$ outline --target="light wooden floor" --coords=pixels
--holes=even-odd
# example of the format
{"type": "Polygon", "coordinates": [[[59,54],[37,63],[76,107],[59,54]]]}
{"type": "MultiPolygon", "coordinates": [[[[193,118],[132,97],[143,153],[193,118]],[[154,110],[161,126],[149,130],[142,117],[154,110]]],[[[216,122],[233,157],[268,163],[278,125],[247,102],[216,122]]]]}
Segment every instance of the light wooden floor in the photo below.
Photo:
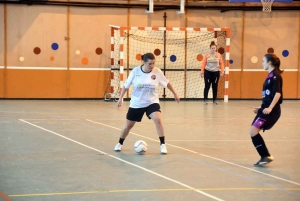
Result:
{"type": "Polygon", "coordinates": [[[124,124],[129,103],[127,101],[119,110],[114,102],[95,101],[55,100],[0,100],[0,200],[29,201],[61,201],[138,200],[161,201],[176,200],[191,201],[195,200],[260,201],[270,200],[275,201],[295,201],[300,199],[300,101],[284,101],[282,108],[282,116],[273,129],[262,134],[269,149],[275,160],[266,167],[259,168],[252,165],[260,159],[248,134],[254,115],[252,108],[260,105],[260,101],[231,101],[227,103],[220,102],[217,106],[210,104],[206,106],[201,102],[186,101],[178,104],[174,102],[161,102],[162,114],[165,127],[168,155],[160,155],[159,142],[154,123],[145,117],[134,128],[124,143],[122,153],[114,152],[113,148],[118,141],[120,130],[124,124]],[[134,152],[133,145],[138,140],[145,140],[148,144],[148,152],[144,155],[138,155],[134,152]]]}

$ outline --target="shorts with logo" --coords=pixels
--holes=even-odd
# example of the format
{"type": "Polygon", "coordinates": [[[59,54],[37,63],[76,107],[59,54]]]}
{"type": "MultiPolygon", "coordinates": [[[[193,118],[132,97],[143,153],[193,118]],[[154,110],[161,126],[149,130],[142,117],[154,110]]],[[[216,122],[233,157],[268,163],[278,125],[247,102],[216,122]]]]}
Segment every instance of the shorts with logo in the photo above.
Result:
{"type": "Polygon", "coordinates": [[[158,103],[154,103],[144,108],[133,108],[129,107],[128,112],[126,118],[131,121],[141,122],[143,116],[145,112],[147,116],[150,120],[151,119],[150,115],[154,112],[161,112],[160,109],[160,105],[158,103]]]}
{"type": "Polygon", "coordinates": [[[271,129],[275,124],[277,122],[281,115],[281,110],[280,106],[273,109],[270,114],[263,114],[262,112],[264,108],[260,108],[257,113],[257,114],[252,123],[252,126],[254,126],[259,129],[262,129],[263,131],[271,129]]]}

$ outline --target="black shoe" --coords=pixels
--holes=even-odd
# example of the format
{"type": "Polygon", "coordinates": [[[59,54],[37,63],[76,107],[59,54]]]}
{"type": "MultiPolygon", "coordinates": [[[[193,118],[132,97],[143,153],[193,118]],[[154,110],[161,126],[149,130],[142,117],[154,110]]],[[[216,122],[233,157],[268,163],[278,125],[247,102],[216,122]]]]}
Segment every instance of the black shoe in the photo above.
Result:
{"type": "Polygon", "coordinates": [[[271,156],[267,156],[269,157],[264,157],[260,159],[257,163],[253,164],[256,166],[262,166],[267,164],[273,161],[275,159],[271,156]]]}

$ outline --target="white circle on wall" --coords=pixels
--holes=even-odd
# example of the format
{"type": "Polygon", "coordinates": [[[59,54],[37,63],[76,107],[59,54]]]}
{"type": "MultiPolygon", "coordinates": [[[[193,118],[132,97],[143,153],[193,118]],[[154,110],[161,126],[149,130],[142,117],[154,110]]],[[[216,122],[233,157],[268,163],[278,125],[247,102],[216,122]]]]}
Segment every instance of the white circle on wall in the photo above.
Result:
{"type": "Polygon", "coordinates": [[[76,50],[76,54],[79,55],[80,53],[80,51],[78,50],[76,50]]]}
{"type": "Polygon", "coordinates": [[[20,61],[24,61],[24,57],[20,57],[19,59],[20,61]]]}
{"type": "Polygon", "coordinates": [[[252,56],[254,57],[251,57],[251,62],[253,63],[257,63],[258,59],[256,56],[252,56]]]}

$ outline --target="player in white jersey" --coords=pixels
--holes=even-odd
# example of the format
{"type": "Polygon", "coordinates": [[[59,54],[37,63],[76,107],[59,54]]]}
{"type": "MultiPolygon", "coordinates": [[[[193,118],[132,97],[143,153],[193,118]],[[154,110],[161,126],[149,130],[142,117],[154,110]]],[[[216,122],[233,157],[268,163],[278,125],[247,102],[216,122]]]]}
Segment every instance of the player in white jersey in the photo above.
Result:
{"type": "Polygon", "coordinates": [[[180,99],[170,83],[166,78],[160,69],[154,66],[155,62],[155,56],[151,53],[147,53],[142,56],[143,64],[140,66],[134,68],[131,72],[122,89],[117,105],[119,108],[123,102],[123,97],[129,88],[133,83],[134,87],[131,97],[130,104],[126,118],[127,119],[125,125],[121,131],[119,142],[115,147],[114,151],[121,151],[123,143],[125,139],[136,122],[140,122],[145,112],[149,119],[153,120],[156,126],[156,128],[160,141],[160,150],[162,154],[167,154],[167,149],[165,143],[164,127],[163,126],[159,102],[158,87],[168,88],[173,94],[176,101],[179,103],[180,99]]]}

